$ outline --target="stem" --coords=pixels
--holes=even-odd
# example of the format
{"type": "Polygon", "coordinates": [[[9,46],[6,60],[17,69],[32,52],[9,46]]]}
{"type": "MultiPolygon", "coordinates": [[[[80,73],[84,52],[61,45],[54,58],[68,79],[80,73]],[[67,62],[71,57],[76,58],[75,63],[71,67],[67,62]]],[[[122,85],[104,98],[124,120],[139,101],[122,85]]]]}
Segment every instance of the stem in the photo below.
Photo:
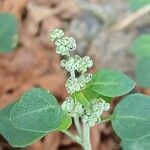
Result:
{"type": "Polygon", "coordinates": [[[99,122],[102,123],[110,121],[109,117],[108,119],[105,119],[101,121],[99,122]]]}
{"type": "Polygon", "coordinates": [[[150,11],[150,4],[147,5],[141,8],[134,13],[124,19],[122,19],[124,20],[111,27],[111,30],[114,31],[119,31],[124,29],[132,23],[137,20],[141,17],[144,16],[144,15],[149,13],[150,11]]]}
{"type": "Polygon", "coordinates": [[[87,124],[83,124],[83,144],[84,150],[92,150],[91,146],[90,137],[90,128],[87,124]]]}
{"type": "Polygon", "coordinates": [[[63,130],[61,131],[73,140],[77,142],[77,143],[82,145],[81,140],[81,138],[77,135],[72,134],[70,131],[66,130],[63,130]]]}
{"type": "Polygon", "coordinates": [[[77,130],[80,137],[82,137],[82,130],[80,124],[79,118],[78,117],[74,117],[74,120],[75,126],[77,130]]]}
{"type": "Polygon", "coordinates": [[[73,69],[70,73],[71,77],[74,78],[75,78],[75,71],[73,69]]]}

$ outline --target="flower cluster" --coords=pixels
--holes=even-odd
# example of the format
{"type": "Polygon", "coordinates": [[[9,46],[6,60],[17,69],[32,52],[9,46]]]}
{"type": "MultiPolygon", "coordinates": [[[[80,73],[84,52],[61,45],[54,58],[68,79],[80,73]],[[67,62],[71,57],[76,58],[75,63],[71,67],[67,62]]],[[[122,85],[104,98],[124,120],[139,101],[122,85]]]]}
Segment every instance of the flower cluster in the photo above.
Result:
{"type": "Polygon", "coordinates": [[[70,71],[75,70],[79,72],[83,73],[87,72],[87,69],[92,67],[93,63],[93,62],[90,58],[89,56],[86,56],[82,58],[80,56],[76,55],[75,56],[70,58],[67,60],[63,59],[61,62],[61,66],[65,68],[66,70],[70,72],[70,71]]]}
{"type": "Polygon", "coordinates": [[[51,41],[55,41],[64,37],[64,33],[63,30],[57,29],[57,28],[52,32],[51,32],[49,37],[51,41]]]}
{"type": "Polygon", "coordinates": [[[58,29],[55,29],[54,31],[50,33],[50,40],[55,42],[56,48],[56,53],[57,53],[63,56],[66,55],[67,57],[67,59],[64,59],[60,62],[61,66],[65,68],[70,74],[71,75],[67,81],[65,85],[67,90],[69,94],[71,94],[75,92],[79,91],[84,88],[87,83],[92,79],[92,75],[88,73],[86,73],[88,68],[92,67],[93,63],[89,56],[81,57],[77,55],[73,56],[70,55],[70,52],[76,49],[76,42],[74,38],[70,37],[65,37],[63,31],[58,29]],[[75,76],[75,74],[76,70],[79,74],[80,72],[80,76],[78,77],[75,76]]]}
{"type": "Polygon", "coordinates": [[[82,116],[82,120],[84,124],[85,123],[89,125],[89,127],[93,126],[97,123],[100,122],[100,117],[104,111],[106,111],[110,108],[110,104],[105,102],[104,100],[100,98],[101,99],[96,100],[98,99],[96,99],[91,102],[91,106],[90,111],[84,112],[86,113],[82,116]]]}
{"type": "Polygon", "coordinates": [[[50,34],[50,40],[55,42],[56,48],[56,53],[63,55],[68,55],[69,57],[69,52],[75,50],[76,48],[76,42],[74,38],[70,37],[64,37],[64,32],[62,30],[56,29],[50,34]]]}
{"type": "Polygon", "coordinates": [[[65,85],[66,89],[67,89],[68,93],[72,94],[73,93],[81,90],[85,88],[86,84],[87,83],[91,80],[92,76],[92,74],[88,73],[84,74],[83,74],[77,78],[74,78],[70,77],[67,81],[65,85]]]}
{"type": "Polygon", "coordinates": [[[70,97],[67,97],[65,101],[63,102],[62,106],[61,106],[63,110],[67,112],[73,117],[81,117],[83,115],[84,111],[84,110],[81,104],[77,101],[70,97]]]}

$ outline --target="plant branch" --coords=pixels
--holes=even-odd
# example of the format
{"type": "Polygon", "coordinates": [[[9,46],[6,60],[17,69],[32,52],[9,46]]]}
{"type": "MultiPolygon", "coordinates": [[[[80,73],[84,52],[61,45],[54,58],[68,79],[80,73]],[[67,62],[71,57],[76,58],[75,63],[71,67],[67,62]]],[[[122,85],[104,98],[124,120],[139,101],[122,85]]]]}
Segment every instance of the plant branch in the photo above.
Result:
{"type": "Polygon", "coordinates": [[[61,131],[73,140],[77,142],[77,143],[82,145],[81,140],[81,138],[77,135],[72,134],[70,131],[66,130],[63,130],[61,131]]]}
{"type": "Polygon", "coordinates": [[[86,124],[83,123],[83,144],[84,150],[92,150],[91,146],[90,137],[90,127],[86,124]]]}
{"type": "Polygon", "coordinates": [[[119,31],[124,29],[134,22],[135,21],[144,15],[150,12],[150,4],[147,5],[138,10],[134,13],[130,15],[124,19],[122,19],[124,20],[114,25],[109,29],[112,31],[119,31]]]}
{"type": "Polygon", "coordinates": [[[77,130],[80,137],[82,138],[82,131],[79,119],[78,117],[74,117],[74,122],[77,130]]]}

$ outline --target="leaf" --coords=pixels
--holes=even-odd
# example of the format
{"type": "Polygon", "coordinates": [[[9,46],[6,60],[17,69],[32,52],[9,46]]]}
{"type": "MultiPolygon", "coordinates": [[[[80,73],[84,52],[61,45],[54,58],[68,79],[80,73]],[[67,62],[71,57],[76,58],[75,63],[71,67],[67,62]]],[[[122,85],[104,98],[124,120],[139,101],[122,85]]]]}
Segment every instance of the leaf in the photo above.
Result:
{"type": "Polygon", "coordinates": [[[87,99],[89,101],[94,100],[92,99],[97,99],[101,98],[107,102],[111,102],[112,98],[110,97],[104,96],[99,94],[94,91],[93,91],[91,87],[89,87],[87,88],[82,91],[84,95],[87,99]]]}
{"type": "Polygon", "coordinates": [[[121,145],[123,149],[124,150],[149,150],[150,148],[150,136],[139,140],[133,141],[127,141],[123,140],[121,141],[121,145]]]}
{"type": "Polygon", "coordinates": [[[135,11],[139,9],[140,8],[144,7],[146,5],[150,4],[150,0],[130,0],[130,9],[133,11],[135,11]]]}
{"type": "Polygon", "coordinates": [[[14,105],[15,104],[12,104],[8,106],[2,110],[0,110],[0,134],[1,134],[6,138],[9,143],[10,144],[14,147],[25,147],[33,143],[39,139],[46,135],[46,133],[41,133],[31,132],[20,130],[14,127],[10,122],[9,116],[10,112],[10,111],[14,105]]]}
{"type": "Polygon", "coordinates": [[[144,34],[140,36],[133,42],[133,43],[131,47],[131,51],[138,57],[150,57],[150,34],[144,34]]]}
{"type": "Polygon", "coordinates": [[[64,112],[61,118],[60,124],[58,130],[62,130],[66,129],[70,127],[72,123],[72,120],[68,113],[64,112]]]}
{"type": "Polygon", "coordinates": [[[140,59],[137,64],[135,69],[135,73],[137,81],[140,86],[148,88],[149,86],[150,88],[150,58],[142,58],[144,59],[140,59]]]}
{"type": "Polygon", "coordinates": [[[64,114],[63,110],[59,107],[56,99],[51,93],[46,90],[39,88],[35,88],[26,92],[21,98],[19,102],[15,104],[10,113],[10,118],[11,122],[16,128],[28,131],[37,132],[41,133],[42,132],[47,132],[57,130],[61,128],[62,130],[68,128],[72,122],[68,122],[68,124],[62,122],[66,121],[66,117],[71,121],[71,120],[68,115],[66,116],[64,117],[65,114],[64,114]],[[67,125],[63,128],[62,124],[66,124],[67,125]]]}
{"type": "Polygon", "coordinates": [[[142,94],[134,94],[129,96],[128,96],[119,102],[115,108],[112,117],[112,125],[115,131],[119,137],[125,140],[132,140],[141,139],[145,137],[150,135],[150,97],[142,94]]]}
{"type": "Polygon", "coordinates": [[[127,93],[133,89],[135,85],[135,82],[132,80],[126,75],[118,71],[116,71],[109,69],[101,69],[100,71],[96,72],[93,76],[93,78],[90,86],[92,86],[92,89],[96,92],[102,95],[109,97],[114,97],[123,95],[127,93]]]}
{"type": "Polygon", "coordinates": [[[18,42],[19,31],[16,18],[13,14],[7,13],[0,13],[0,53],[8,52],[14,50],[15,47],[17,46],[18,42]]]}
{"type": "Polygon", "coordinates": [[[72,93],[72,98],[76,100],[80,103],[85,107],[89,107],[90,104],[86,97],[84,96],[82,92],[77,92],[73,94],[72,93]]]}

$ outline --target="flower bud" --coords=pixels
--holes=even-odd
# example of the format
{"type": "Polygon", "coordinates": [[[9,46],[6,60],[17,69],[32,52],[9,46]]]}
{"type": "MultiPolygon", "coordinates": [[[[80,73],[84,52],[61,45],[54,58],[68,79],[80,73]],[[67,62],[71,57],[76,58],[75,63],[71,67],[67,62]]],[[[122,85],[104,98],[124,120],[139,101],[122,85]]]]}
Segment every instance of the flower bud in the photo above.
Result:
{"type": "Polygon", "coordinates": [[[55,41],[55,40],[63,38],[64,34],[63,30],[61,30],[57,28],[55,30],[50,33],[49,37],[51,41],[55,41]]]}

